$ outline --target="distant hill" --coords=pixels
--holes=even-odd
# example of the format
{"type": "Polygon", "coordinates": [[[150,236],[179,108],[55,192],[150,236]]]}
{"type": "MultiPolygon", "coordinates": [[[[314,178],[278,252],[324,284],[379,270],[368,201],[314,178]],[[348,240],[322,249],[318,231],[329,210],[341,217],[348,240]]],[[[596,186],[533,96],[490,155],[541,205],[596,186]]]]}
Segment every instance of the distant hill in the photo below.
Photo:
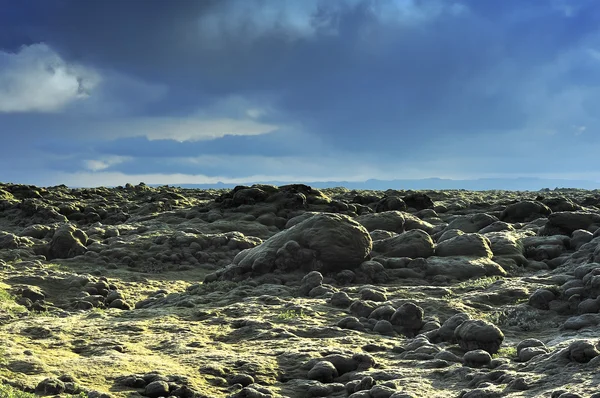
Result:
{"type": "MultiPolygon", "coordinates": [[[[600,182],[583,180],[551,179],[522,177],[524,178],[488,178],[465,180],[456,180],[436,178],[420,179],[407,179],[385,180],[370,179],[363,182],[336,181],[316,182],[307,181],[302,183],[318,188],[345,187],[349,189],[364,190],[362,189],[381,190],[393,189],[404,190],[426,190],[461,189],[477,191],[493,190],[538,191],[542,189],[567,188],[585,189],[589,190],[600,189],[600,182]]],[[[219,182],[214,184],[174,184],[183,188],[214,189],[232,188],[239,184],[227,184],[219,182]]],[[[290,182],[280,181],[258,181],[254,182],[248,182],[242,185],[262,184],[281,185],[291,184],[290,182]]]]}

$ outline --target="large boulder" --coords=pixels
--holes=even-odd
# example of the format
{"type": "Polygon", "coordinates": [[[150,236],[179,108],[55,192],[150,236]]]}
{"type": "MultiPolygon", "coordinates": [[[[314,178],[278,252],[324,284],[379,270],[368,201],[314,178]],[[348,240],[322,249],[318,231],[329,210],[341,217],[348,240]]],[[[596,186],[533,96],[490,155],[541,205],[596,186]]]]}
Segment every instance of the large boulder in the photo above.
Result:
{"type": "Polygon", "coordinates": [[[548,218],[547,226],[549,231],[554,231],[552,227],[558,228],[562,232],[570,236],[574,231],[579,229],[590,230],[590,228],[594,230],[600,227],[600,214],[580,211],[572,212],[564,211],[566,212],[559,212],[551,214],[548,218]]]}
{"type": "Polygon", "coordinates": [[[583,207],[573,202],[571,199],[563,197],[552,198],[543,199],[540,201],[547,206],[554,212],[570,211],[574,211],[581,210],[583,207]]]}
{"type": "Polygon", "coordinates": [[[549,216],[552,212],[552,210],[541,202],[535,201],[521,201],[507,206],[501,214],[499,219],[502,221],[514,223],[515,222],[526,222],[534,220],[538,218],[549,216]]]}
{"type": "Polygon", "coordinates": [[[522,236],[512,231],[500,231],[496,232],[489,232],[484,235],[486,239],[490,242],[490,248],[495,256],[523,256],[525,248],[521,240],[522,236]]]}
{"type": "Polygon", "coordinates": [[[426,194],[422,193],[413,193],[406,195],[403,199],[407,206],[413,208],[417,210],[430,209],[434,209],[434,203],[432,199],[426,194]]]}
{"type": "Polygon", "coordinates": [[[398,196],[386,196],[377,202],[375,209],[377,213],[397,210],[402,211],[406,211],[407,207],[406,203],[398,196]]]}
{"type": "Polygon", "coordinates": [[[426,275],[431,276],[441,275],[453,279],[462,280],[479,277],[488,276],[506,276],[506,271],[497,263],[486,257],[467,257],[463,256],[451,257],[436,257],[427,258],[426,275]]]}
{"type": "Polygon", "coordinates": [[[492,258],[493,255],[490,246],[490,241],[482,235],[475,233],[467,233],[445,240],[438,244],[435,250],[436,255],[441,257],[456,256],[467,256],[492,258]]]}
{"type": "Polygon", "coordinates": [[[432,233],[434,229],[434,225],[428,222],[423,220],[416,216],[410,213],[404,212],[403,211],[403,215],[405,220],[404,227],[406,231],[416,229],[420,229],[428,233],[432,233]]]}
{"type": "Polygon", "coordinates": [[[490,247],[492,251],[494,260],[500,261],[499,258],[510,261],[515,265],[524,265],[528,262],[525,256],[525,248],[522,242],[523,234],[512,231],[499,231],[497,232],[489,232],[484,235],[486,239],[490,242],[490,247]]]}
{"type": "Polygon", "coordinates": [[[398,211],[384,211],[386,212],[375,213],[371,213],[358,216],[355,220],[366,228],[370,232],[376,230],[382,230],[399,233],[404,231],[405,218],[402,212],[398,211]]]}
{"type": "Polygon", "coordinates": [[[373,250],[379,254],[388,257],[405,257],[416,258],[421,257],[425,258],[434,255],[434,243],[429,234],[421,230],[415,229],[392,237],[374,242],[373,250]]]}
{"type": "Polygon", "coordinates": [[[48,255],[49,259],[60,258],[69,258],[84,254],[87,250],[85,245],[88,239],[86,233],[70,224],[67,224],[60,227],[55,231],[48,248],[48,255]]]}
{"type": "Polygon", "coordinates": [[[347,216],[329,213],[319,213],[273,236],[265,241],[259,246],[242,251],[235,257],[231,265],[211,276],[206,280],[223,279],[233,279],[264,274],[276,270],[281,272],[308,271],[333,272],[357,267],[368,258],[372,248],[372,240],[367,230],[361,225],[347,216]]]}
{"type": "Polygon", "coordinates": [[[399,332],[408,336],[412,337],[420,330],[423,325],[423,318],[424,312],[421,307],[412,302],[408,302],[399,307],[392,315],[390,321],[392,325],[396,326],[399,332]]]}
{"type": "Polygon", "coordinates": [[[466,320],[455,329],[454,336],[459,345],[466,350],[473,350],[482,349],[493,355],[497,353],[504,339],[504,335],[500,329],[493,324],[487,322],[482,320],[466,320]]]}

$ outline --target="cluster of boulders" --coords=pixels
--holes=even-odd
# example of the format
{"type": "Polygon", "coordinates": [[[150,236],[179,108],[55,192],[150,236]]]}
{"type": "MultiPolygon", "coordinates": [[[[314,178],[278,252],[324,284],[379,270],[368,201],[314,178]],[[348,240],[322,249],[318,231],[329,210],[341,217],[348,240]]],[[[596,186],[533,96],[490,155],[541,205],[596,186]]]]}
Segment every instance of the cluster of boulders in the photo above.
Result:
{"type": "MultiPolygon", "coordinates": [[[[463,381],[470,388],[460,393],[461,397],[496,396],[531,389],[536,385],[516,371],[541,372],[561,366],[594,366],[599,360],[598,344],[591,340],[579,339],[560,346],[529,338],[507,347],[503,334],[515,325],[511,316],[528,316],[518,330],[535,330],[537,320],[554,319],[560,326],[556,333],[589,332],[600,325],[600,195],[576,193],[569,199],[559,191],[505,196],[501,193],[417,192],[407,191],[359,192],[342,189],[320,190],[303,184],[239,186],[231,190],[203,191],[166,187],[153,188],[142,184],[113,188],[73,189],[63,186],[46,188],[0,183],[0,268],[14,272],[20,268],[37,274],[37,279],[11,282],[16,302],[31,311],[48,311],[58,300],[50,291],[34,285],[39,278],[60,278],[40,269],[48,261],[64,264],[94,264],[101,271],[123,267],[133,272],[160,273],[169,270],[209,270],[204,282],[187,291],[175,293],[159,289],[131,303],[117,284],[104,277],[78,276],[61,309],[72,311],[111,308],[126,310],[146,310],[171,306],[189,310],[212,298],[210,286],[243,284],[258,291],[261,285],[270,292],[284,291],[292,298],[346,313],[328,325],[328,332],[403,343],[385,352],[395,360],[410,361],[463,381]],[[458,309],[436,311],[425,299],[399,299],[383,286],[437,286],[450,292],[459,282],[485,278],[522,277],[523,286],[509,290],[496,283],[458,309]],[[508,302],[510,308],[493,323],[464,312],[468,306],[485,312],[508,302]]],[[[299,379],[286,382],[298,383],[306,396],[389,398],[410,397],[391,370],[377,369],[375,353],[387,349],[374,344],[364,347],[364,353],[327,352],[300,365],[299,379]]],[[[120,377],[116,384],[146,397],[201,397],[184,378],[153,373],[120,377]]],[[[215,376],[211,381],[232,397],[269,397],[277,394],[256,382],[253,375],[238,373],[215,376]]],[[[43,379],[36,391],[41,394],[76,394],[82,390],[69,377],[43,379]]],[[[261,333],[295,338],[300,335],[265,322],[261,333]]],[[[284,301],[264,293],[259,301],[276,306],[284,301]]],[[[557,389],[551,396],[569,397],[570,391],[557,389]]]]}
{"type": "Polygon", "coordinates": [[[128,302],[123,294],[116,285],[111,283],[104,277],[100,277],[98,281],[90,283],[87,283],[77,299],[73,303],[73,307],[80,310],[90,310],[94,308],[98,308],[102,309],[107,308],[114,308],[122,310],[129,310],[133,308],[128,302]]]}
{"type": "Polygon", "coordinates": [[[38,383],[33,391],[36,395],[49,396],[60,396],[63,394],[68,394],[71,396],[79,396],[82,394],[89,398],[112,398],[110,394],[87,389],[83,388],[77,380],[73,376],[64,374],[58,377],[45,378],[38,383]]]}
{"type": "Polygon", "coordinates": [[[178,375],[173,375],[165,376],[158,372],[151,372],[144,374],[136,374],[117,377],[115,385],[135,390],[144,397],[153,398],[195,398],[200,397],[200,394],[189,387],[189,382],[186,377],[178,375]]]}

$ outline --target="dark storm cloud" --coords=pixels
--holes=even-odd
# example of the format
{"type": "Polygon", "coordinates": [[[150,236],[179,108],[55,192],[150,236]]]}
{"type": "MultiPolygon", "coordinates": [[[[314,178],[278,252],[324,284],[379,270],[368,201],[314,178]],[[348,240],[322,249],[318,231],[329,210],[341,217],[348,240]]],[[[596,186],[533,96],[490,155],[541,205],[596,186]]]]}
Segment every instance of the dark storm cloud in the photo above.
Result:
{"type": "Polygon", "coordinates": [[[35,16],[25,31],[34,32],[68,59],[101,67],[110,67],[150,81],[170,85],[172,95],[160,105],[175,112],[209,104],[216,98],[233,94],[252,95],[271,93],[277,96],[277,107],[287,118],[300,121],[309,129],[344,147],[359,149],[365,144],[383,148],[390,142],[418,147],[424,139],[433,139],[440,134],[467,134],[471,131],[515,129],[523,126],[529,115],[517,98],[523,81],[539,67],[588,36],[598,25],[597,4],[582,2],[568,17],[558,2],[518,1],[415,2],[411,9],[421,12],[422,16],[402,15],[386,17],[384,5],[404,7],[411,2],[393,0],[308,2],[301,8],[298,2],[234,1],[72,1],[40,2],[48,14],[35,16]],[[305,21],[297,30],[289,28],[291,17],[305,21]],[[518,59],[518,66],[502,68],[503,62],[518,59]],[[289,25],[278,24],[278,17],[289,25]],[[274,7],[273,16],[265,12],[274,7]],[[242,8],[248,15],[239,15],[242,8]]]}
{"type": "MultiPolygon", "coordinates": [[[[183,119],[197,111],[207,110],[202,118],[216,114],[214,104],[236,96],[245,100],[236,113],[255,105],[271,109],[254,120],[279,126],[293,124],[296,129],[255,137],[226,137],[204,142],[147,141],[143,129],[121,138],[86,128],[86,119],[29,117],[24,121],[0,115],[0,123],[22,133],[22,142],[41,136],[86,138],[88,147],[64,145],[70,153],[148,158],[185,157],[197,154],[282,156],[305,153],[310,144],[298,131],[319,137],[332,151],[379,152],[382,158],[420,159],[443,156],[450,150],[454,156],[494,156],[512,160],[502,167],[517,169],[525,164],[542,164],[528,157],[535,150],[555,154],[562,145],[574,157],[587,147],[579,142],[600,126],[594,105],[600,100],[598,62],[592,53],[600,48],[600,5],[597,1],[537,0],[413,0],[263,0],[87,1],[75,0],[0,0],[0,48],[5,52],[16,52],[21,45],[44,42],[67,62],[86,65],[104,78],[84,105],[77,104],[79,112],[101,108],[106,115],[146,117],[175,116],[183,119]],[[584,136],[570,136],[577,125],[586,125],[584,136]],[[551,140],[542,130],[560,131],[551,140]],[[515,143],[511,141],[519,134],[531,134],[515,143]]],[[[117,163],[113,168],[126,167],[141,173],[143,162],[117,163]]],[[[59,141],[45,149],[61,152],[59,141]]],[[[232,117],[227,106],[220,117],[232,117]]],[[[176,171],[176,161],[168,169],[176,171]]]]}

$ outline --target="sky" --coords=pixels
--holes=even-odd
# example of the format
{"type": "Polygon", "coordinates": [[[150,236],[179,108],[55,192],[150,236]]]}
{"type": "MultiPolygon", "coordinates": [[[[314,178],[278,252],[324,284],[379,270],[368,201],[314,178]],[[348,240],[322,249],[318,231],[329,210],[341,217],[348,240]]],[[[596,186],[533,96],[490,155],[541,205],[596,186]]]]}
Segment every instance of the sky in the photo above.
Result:
{"type": "Polygon", "coordinates": [[[600,181],[600,104],[600,2],[591,0],[113,0],[0,0],[0,181],[41,185],[114,186],[128,183],[167,184],[338,181],[438,178],[463,179],[535,177],[600,181]]]}

